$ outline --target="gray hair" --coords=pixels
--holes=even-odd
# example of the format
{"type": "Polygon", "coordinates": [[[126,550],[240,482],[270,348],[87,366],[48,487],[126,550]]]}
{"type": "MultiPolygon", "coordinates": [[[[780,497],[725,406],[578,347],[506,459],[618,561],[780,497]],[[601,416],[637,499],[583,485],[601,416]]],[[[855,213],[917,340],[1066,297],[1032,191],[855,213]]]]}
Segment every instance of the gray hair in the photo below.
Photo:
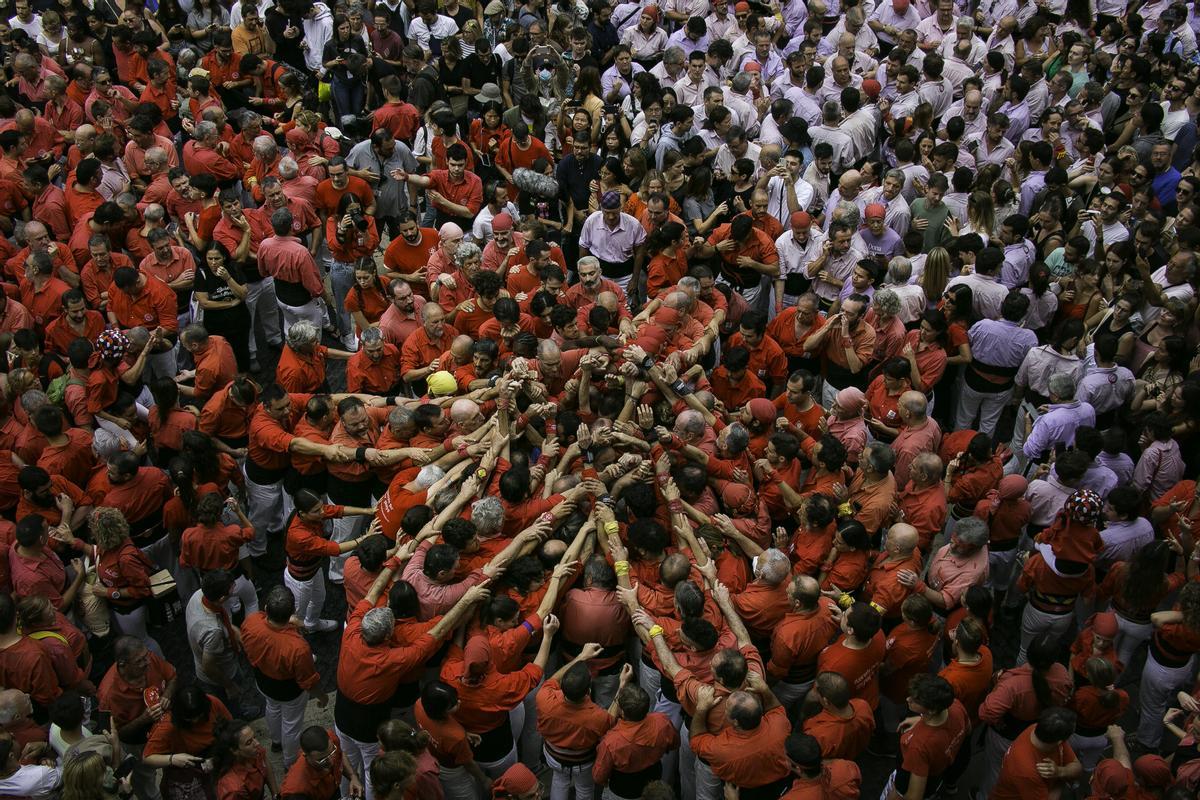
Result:
{"type": "Polygon", "coordinates": [[[578,259],[577,264],[577,269],[582,266],[586,265],[591,266],[600,267],[600,263],[599,259],[593,256],[586,256],[578,259]]]}
{"type": "Polygon", "coordinates": [[[286,336],[288,345],[294,348],[303,345],[319,342],[321,334],[320,330],[312,323],[306,320],[299,320],[291,325],[286,336]]]}
{"type": "Polygon", "coordinates": [[[758,557],[755,570],[756,576],[764,582],[772,586],[777,586],[783,583],[791,573],[791,562],[787,555],[775,548],[771,548],[761,553],[758,557]]]}
{"type": "Polygon", "coordinates": [[[876,441],[868,444],[862,453],[862,460],[873,473],[882,475],[890,472],[895,463],[895,454],[891,447],[885,443],[876,441]]]}
{"type": "Polygon", "coordinates": [[[126,335],[131,345],[135,345],[139,347],[144,347],[148,342],[150,337],[150,333],[144,326],[136,326],[126,331],[126,335]]]}
{"type": "Polygon", "coordinates": [[[829,100],[824,103],[822,107],[822,120],[826,122],[832,121],[836,121],[840,116],[841,111],[839,102],[835,100],[829,100]]]}
{"type": "Polygon", "coordinates": [[[463,241],[459,246],[454,256],[454,261],[457,267],[462,267],[469,259],[481,256],[481,250],[475,243],[463,241]]]}
{"type": "Polygon", "coordinates": [[[733,453],[740,453],[746,450],[748,446],[750,437],[749,432],[741,423],[735,422],[728,426],[728,431],[726,441],[727,448],[733,453]]]}
{"type": "Polygon", "coordinates": [[[955,534],[963,543],[976,548],[983,547],[989,540],[989,530],[986,522],[974,516],[968,516],[957,522],[955,530],[955,534]]]}
{"type": "Polygon", "coordinates": [[[145,153],[144,160],[147,168],[153,171],[160,169],[168,163],[168,155],[162,147],[156,146],[147,149],[145,153]]]}
{"type": "MultiPolygon", "coordinates": [[[[150,203],[145,209],[143,216],[144,222],[151,222],[155,223],[163,221],[167,215],[165,209],[162,205],[155,203],[150,203]]],[[[150,232],[152,233],[156,230],[163,230],[161,229],[155,229],[150,232]]],[[[163,232],[166,233],[165,229],[163,232]]]]}
{"type": "Polygon", "coordinates": [[[472,504],[470,521],[475,525],[477,533],[482,537],[491,535],[499,531],[504,521],[504,513],[502,505],[499,499],[493,496],[486,496],[472,504]]]}
{"type": "Polygon", "coordinates": [[[671,46],[664,51],[662,59],[665,64],[682,64],[686,61],[684,50],[678,46],[671,46]]]}
{"type": "Polygon", "coordinates": [[[731,88],[735,93],[744,94],[750,87],[752,80],[749,73],[743,71],[734,76],[731,82],[731,88]]]}
{"type": "Polygon", "coordinates": [[[832,213],[832,221],[843,223],[851,228],[851,230],[857,230],[860,225],[861,217],[860,211],[855,203],[840,199],[832,213]]]}
{"type": "Polygon", "coordinates": [[[903,184],[906,180],[906,175],[903,170],[897,169],[889,169],[884,176],[886,178],[891,178],[900,182],[903,184]]]}
{"type": "Polygon", "coordinates": [[[263,134],[256,137],[253,142],[252,147],[254,154],[265,160],[269,158],[273,158],[278,151],[278,147],[275,140],[271,135],[263,134]]]}
{"type": "Polygon", "coordinates": [[[900,301],[898,296],[892,289],[882,288],[875,292],[872,301],[872,305],[877,311],[890,316],[896,316],[900,311],[900,301]]]}
{"type": "Polygon", "coordinates": [[[210,121],[206,120],[196,124],[194,128],[194,138],[199,141],[203,141],[211,136],[218,136],[218,130],[216,124],[210,121]]]}
{"type": "Polygon", "coordinates": [[[974,34],[975,29],[975,22],[973,18],[969,16],[964,15],[958,17],[956,21],[956,29],[964,28],[974,34]]]}
{"type": "Polygon", "coordinates": [[[445,471],[440,467],[432,463],[421,468],[415,480],[418,486],[427,489],[445,476],[445,471]]]}
{"type": "Polygon", "coordinates": [[[691,293],[698,293],[702,288],[698,279],[691,276],[684,276],[677,282],[680,289],[685,290],[691,293]]]}
{"type": "Polygon", "coordinates": [[[394,428],[399,428],[411,424],[415,421],[415,414],[411,409],[404,407],[397,407],[388,414],[388,426],[394,428]]]}
{"type": "Polygon", "coordinates": [[[361,631],[363,642],[370,646],[381,644],[391,638],[395,625],[395,616],[389,607],[370,609],[363,618],[361,624],[361,631]]]}
{"type": "Polygon", "coordinates": [[[22,394],[19,401],[22,408],[27,415],[31,415],[36,410],[50,403],[48,395],[42,389],[29,389],[22,394]]]}
{"type": "Polygon", "coordinates": [[[296,177],[299,173],[298,164],[295,159],[290,156],[284,156],[280,161],[277,168],[280,176],[285,180],[290,180],[296,177]]]}
{"type": "Polygon", "coordinates": [[[1057,372],[1050,375],[1048,382],[1048,388],[1050,393],[1064,400],[1070,400],[1074,399],[1076,391],[1076,380],[1072,375],[1062,372],[1057,372]]]}
{"type": "Polygon", "coordinates": [[[383,341],[384,337],[382,331],[378,328],[373,326],[365,329],[360,336],[360,339],[363,344],[376,344],[383,341]]]}
{"type": "Polygon", "coordinates": [[[897,256],[892,258],[888,265],[888,278],[890,283],[897,285],[902,285],[907,284],[912,275],[912,265],[911,260],[903,256],[897,256]]]}

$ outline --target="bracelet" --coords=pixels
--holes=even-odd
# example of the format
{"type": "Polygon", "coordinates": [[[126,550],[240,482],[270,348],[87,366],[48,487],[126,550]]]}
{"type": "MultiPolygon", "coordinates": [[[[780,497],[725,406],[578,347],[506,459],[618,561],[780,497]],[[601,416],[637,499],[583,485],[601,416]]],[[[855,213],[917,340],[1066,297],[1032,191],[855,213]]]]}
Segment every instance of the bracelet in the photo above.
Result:
{"type": "Polygon", "coordinates": [[[614,572],[619,576],[624,576],[629,574],[630,567],[628,561],[622,560],[614,563],[614,572]]]}
{"type": "Polygon", "coordinates": [[[488,474],[487,470],[481,467],[476,470],[475,476],[482,480],[487,478],[488,474]]]}
{"type": "Polygon", "coordinates": [[[553,523],[555,520],[555,516],[551,512],[547,511],[540,515],[539,521],[547,523],[553,523]]]}
{"type": "Polygon", "coordinates": [[[611,520],[604,523],[604,532],[607,534],[615,534],[619,532],[619,524],[615,520],[611,520]]]}
{"type": "Polygon", "coordinates": [[[663,636],[664,630],[661,625],[655,624],[648,631],[648,637],[653,638],[657,636],[663,636]]]}
{"type": "Polygon", "coordinates": [[[676,514],[684,512],[682,501],[678,500],[673,500],[668,503],[668,509],[670,513],[674,513],[676,514]]]}
{"type": "Polygon", "coordinates": [[[873,601],[869,602],[869,606],[878,612],[882,616],[884,616],[885,608],[877,603],[873,601]]]}

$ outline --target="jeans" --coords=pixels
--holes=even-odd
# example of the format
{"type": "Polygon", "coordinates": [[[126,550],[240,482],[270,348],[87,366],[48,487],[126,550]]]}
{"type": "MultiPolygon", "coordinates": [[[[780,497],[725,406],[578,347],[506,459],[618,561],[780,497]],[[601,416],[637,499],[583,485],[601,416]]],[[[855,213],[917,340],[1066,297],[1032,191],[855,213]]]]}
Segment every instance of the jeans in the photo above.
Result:
{"type": "Polygon", "coordinates": [[[285,567],[284,574],[284,584],[295,597],[296,616],[301,619],[306,627],[312,627],[319,621],[326,597],[325,577],[321,569],[310,579],[306,581],[300,581],[294,578],[285,567]]]}
{"type": "Polygon", "coordinates": [[[265,339],[269,345],[280,345],[282,341],[280,327],[278,303],[275,291],[273,278],[267,277],[258,282],[247,283],[247,295],[243,301],[251,315],[251,329],[247,332],[251,359],[256,359],[257,347],[255,332],[257,324],[261,322],[265,339]]]}
{"type": "Polygon", "coordinates": [[[354,264],[333,259],[331,263],[329,276],[336,309],[331,309],[331,318],[335,312],[340,332],[344,333],[352,330],[350,315],[345,309],[345,298],[354,284],[354,264]]]}
{"type": "Polygon", "coordinates": [[[248,505],[248,515],[255,529],[255,536],[246,546],[247,553],[252,557],[259,557],[266,553],[268,533],[276,533],[284,531],[292,509],[292,498],[284,489],[282,480],[266,485],[260,485],[247,477],[245,483],[248,505]]]}
{"type": "Polygon", "coordinates": [[[1109,745],[1108,739],[1105,735],[1086,737],[1075,734],[1070,737],[1069,742],[1083,767],[1085,775],[1093,772],[1104,751],[1109,745]]]}
{"type": "Polygon", "coordinates": [[[357,80],[346,82],[333,78],[330,85],[333,107],[336,117],[335,122],[339,124],[341,117],[349,115],[358,116],[364,109],[366,97],[366,82],[357,80]]]}
{"type": "Polygon", "coordinates": [[[304,729],[304,717],[309,694],[305,691],[291,701],[279,701],[263,695],[265,703],[265,722],[272,742],[283,744],[283,763],[285,771],[295,762],[298,756],[300,735],[304,729]]]}
{"type": "Polygon", "coordinates": [[[977,431],[993,436],[1005,406],[1011,396],[1011,391],[1007,389],[996,392],[978,392],[964,382],[961,386],[960,401],[956,418],[956,429],[962,430],[971,429],[977,416],[981,419],[977,431]]]}

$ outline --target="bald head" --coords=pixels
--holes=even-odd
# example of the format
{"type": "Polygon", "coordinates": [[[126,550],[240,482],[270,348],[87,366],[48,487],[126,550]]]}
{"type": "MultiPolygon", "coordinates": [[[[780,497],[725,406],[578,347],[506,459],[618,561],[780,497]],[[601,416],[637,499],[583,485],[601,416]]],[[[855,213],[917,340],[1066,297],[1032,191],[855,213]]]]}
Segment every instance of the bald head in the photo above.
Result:
{"type": "Polygon", "coordinates": [[[673,588],[681,581],[685,580],[690,572],[691,564],[688,558],[681,553],[673,553],[665,558],[660,566],[660,577],[666,586],[673,588]]]}
{"type": "Polygon", "coordinates": [[[861,190],[862,180],[861,173],[856,170],[848,170],[844,172],[839,180],[838,187],[839,191],[843,198],[852,198],[861,190]]]}
{"type": "Polygon", "coordinates": [[[738,690],[730,694],[726,703],[727,717],[738,730],[752,730],[757,729],[761,721],[762,713],[762,705],[757,696],[745,691],[738,690]]]}
{"type": "MultiPolygon", "coordinates": [[[[452,341],[450,350],[453,357],[457,360],[464,362],[471,358],[474,342],[470,336],[464,334],[456,337],[452,341]]],[[[427,304],[423,309],[427,308],[432,304],[427,304]]]]}
{"type": "Polygon", "coordinates": [[[887,550],[892,557],[897,557],[910,555],[916,547],[919,540],[919,534],[916,528],[906,523],[897,523],[887,530],[887,550]]]}
{"type": "Polygon", "coordinates": [[[478,404],[473,400],[466,398],[460,398],[452,403],[450,410],[450,416],[452,421],[459,424],[467,422],[473,419],[480,411],[478,404]]]}
{"type": "Polygon", "coordinates": [[[683,312],[687,312],[692,304],[692,297],[686,293],[681,291],[672,291],[667,294],[663,301],[664,306],[683,312]]]}
{"type": "Polygon", "coordinates": [[[687,410],[680,413],[676,418],[676,433],[688,437],[697,438],[703,435],[705,426],[704,418],[699,412],[692,410],[687,410]]]}
{"type": "Polygon", "coordinates": [[[615,293],[610,291],[601,291],[596,298],[596,303],[610,312],[615,313],[618,311],[619,299],[615,293]]]}
{"type": "Polygon", "coordinates": [[[902,410],[902,414],[907,416],[911,422],[918,422],[923,421],[926,417],[928,406],[928,402],[926,397],[922,392],[914,391],[906,391],[901,394],[898,400],[898,407],[902,410]]]}
{"type": "Polygon", "coordinates": [[[942,461],[936,453],[924,452],[917,455],[910,464],[910,475],[916,487],[926,487],[932,485],[941,479],[943,467],[942,461]]]}

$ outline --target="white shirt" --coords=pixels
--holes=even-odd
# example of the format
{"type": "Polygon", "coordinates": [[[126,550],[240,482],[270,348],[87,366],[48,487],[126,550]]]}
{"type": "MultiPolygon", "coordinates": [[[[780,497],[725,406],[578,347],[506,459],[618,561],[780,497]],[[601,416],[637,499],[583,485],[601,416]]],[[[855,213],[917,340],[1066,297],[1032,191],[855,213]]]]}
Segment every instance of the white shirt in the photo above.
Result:
{"type": "MultiPolygon", "coordinates": [[[[488,204],[484,203],[474,221],[472,227],[471,235],[477,245],[481,248],[493,238],[492,222],[497,212],[493,212],[488,204]]],[[[509,213],[515,225],[520,219],[519,210],[515,204],[508,202],[501,211],[509,213]]]]}
{"type": "Polygon", "coordinates": [[[808,132],[813,145],[823,142],[827,143],[832,147],[834,167],[835,171],[840,171],[849,167],[854,161],[854,145],[850,136],[838,127],[831,127],[825,124],[810,128],[808,132]]]}
{"type": "Polygon", "coordinates": [[[880,124],[880,114],[876,105],[864,105],[842,121],[840,128],[851,140],[850,163],[856,162],[874,149],[880,124]]]}
{"type": "Polygon", "coordinates": [[[941,117],[953,102],[954,88],[950,81],[943,76],[940,80],[924,80],[918,88],[918,94],[923,101],[929,103],[933,108],[933,115],[935,119],[941,117]]]}
{"type": "Polygon", "coordinates": [[[808,242],[802,246],[795,241],[794,235],[790,228],[778,237],[775,243],[779,258],[780,278],[797,273],[806,274],[807,265],[817,258],[825,240],[825,235],[814,226],[810,230],[808,242]]]}
{"type": "Polygon", "coordinates": [[[304,53],[306,66],[317,73],[323,69],[323,62],[322,58],[324,46],[333,35],[333,17],[325,3],[317,2],[313,7],[316,13],[311,17],[307,17],[301,22],[305,39],[309,46],[304,53]]]}
{"type": "MultiPolygon", "coordinates": [[[[1119,242],[1128,240],[1130,236],[1129,230],[1119,221],[1109,224],[1105,224],[1102,229],[1104,242],[1107,247],[1119,242]]],[[[1095,220],[1089,220],[1081,226],[1081,232],[1091,244],[1091,253],[1095,253],[1096,236],[1095,231],[1095,220]]]]}
{"type": "MultiPolygon", "coordinates": [[[[786,229],[790,229],[790,216],[792,211],[788,204],[786,186],[784,179],[778,176],[772,176],[768,181],[766,188],[769,203],[768,212],[782,223],[786,229]]],[[[802,178],[798,178],[793,185],[796,194],[799,210],[806,210],[811,206],[815,193],[812,186],[802,178]]]]}
{"type": "Polygon", "coordinates": [[[443,39],[451,37],[458,33],[458,25],[451,17],[438,14],[432,26],[427,25],[423,19],[418,15],[413,18],[409,27],[409,36],[427,52],[431,51],[430,43],[431,39],[443,39]]]}

